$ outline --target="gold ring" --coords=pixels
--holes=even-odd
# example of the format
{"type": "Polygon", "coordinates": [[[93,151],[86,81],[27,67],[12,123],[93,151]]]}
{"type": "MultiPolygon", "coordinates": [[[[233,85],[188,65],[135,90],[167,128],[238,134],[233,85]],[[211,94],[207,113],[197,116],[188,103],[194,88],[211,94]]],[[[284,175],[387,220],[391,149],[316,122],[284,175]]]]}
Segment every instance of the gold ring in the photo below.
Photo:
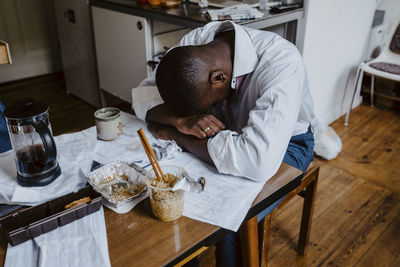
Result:
{"type": "Polygon", "coordinates": [[[205,133],[211,129],[212,128],[208,127],[202,131],[206,132],[205,133]]]}

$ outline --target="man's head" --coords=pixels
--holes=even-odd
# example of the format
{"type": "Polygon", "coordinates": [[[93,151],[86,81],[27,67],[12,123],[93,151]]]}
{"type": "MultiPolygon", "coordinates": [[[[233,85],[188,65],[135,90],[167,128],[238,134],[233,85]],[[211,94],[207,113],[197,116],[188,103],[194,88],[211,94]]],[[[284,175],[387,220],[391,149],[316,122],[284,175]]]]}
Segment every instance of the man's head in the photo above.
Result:
{"type": "Polygon", "coordinates": [[[225,59],[223,54],[219,54],[214,50],[212,45],[204,45],[202,46],[185,46],[175,48],[169,51],[161,61],[156,72],[156,83],[161,96],[168,107],[171,111],[182,116],[206,113],[216,104],[229,96],[232,67],[230,60],[225,59]]]}

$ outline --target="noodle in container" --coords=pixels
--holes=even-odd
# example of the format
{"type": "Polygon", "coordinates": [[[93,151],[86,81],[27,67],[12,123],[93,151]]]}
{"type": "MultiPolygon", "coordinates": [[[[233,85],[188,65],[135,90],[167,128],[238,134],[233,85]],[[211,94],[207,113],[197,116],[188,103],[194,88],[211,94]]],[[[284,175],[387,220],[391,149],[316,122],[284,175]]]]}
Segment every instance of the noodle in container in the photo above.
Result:
{"type": "Polygon", "coordinates": [[[177,219],[182,215],[184,207],[184,191],[177,186],[185,177],[185,170],[180,167],[169,165],[162,167],[167,183],[165,183],[162,179],[158,180],[153,170],[149,172],[145,179],[148,188],[150,192],[150,202],[153,215],[159,220],[168,222],[173,221],[177,219]]]}

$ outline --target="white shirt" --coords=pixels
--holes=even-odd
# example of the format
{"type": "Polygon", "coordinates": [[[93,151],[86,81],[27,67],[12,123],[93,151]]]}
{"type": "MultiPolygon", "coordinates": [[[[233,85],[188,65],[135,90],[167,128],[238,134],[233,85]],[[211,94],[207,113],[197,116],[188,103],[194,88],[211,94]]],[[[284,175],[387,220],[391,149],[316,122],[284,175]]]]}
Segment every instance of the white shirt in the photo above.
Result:
{"type": "MultiPolygon", "coordinates": [[[[235,29],[235,45],[232,82],[231,87],[235,89],[236,77],[247,74],[234,99],[230,101],[229,110],[231,129],[222,131],[214,137],[209,139],[207,146],[209,154],[217,169],[221,173],[246,177],[256,181],[264,182],[275,174],[281,163],[291,137],[306,132],[315,115],[313,102],[309,89],[305,67],[301,55],[293,44],[271,32],[255,30],[238,25],[230,21],[212,22],[185,35],[180,42],[178,46],[206,44],[212,41],[216,33],[229,29],[235,29]]],[[[146,87],[155,85],[155,71],[151,76],[144,80],[137,88],[133,89],[133,107],[138,117],[144,120],[148,110],[157,105],[163,103],[157,89],[146,87]],[[151,98],[143,90],[154,95],[151,98]]]]}

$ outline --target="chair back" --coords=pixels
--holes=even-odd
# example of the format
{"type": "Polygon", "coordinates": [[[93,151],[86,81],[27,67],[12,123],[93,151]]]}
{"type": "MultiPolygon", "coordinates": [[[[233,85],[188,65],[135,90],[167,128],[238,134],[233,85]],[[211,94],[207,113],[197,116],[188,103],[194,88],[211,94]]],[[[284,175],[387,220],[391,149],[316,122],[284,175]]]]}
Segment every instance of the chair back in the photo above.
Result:
{"type": "Polygon", "coordinates": [[[393,26],[390,31],[388,35],[387,35],[389,39],[385,42],[384,47],[380,56],[380,57],[387,58],[391,58],[395,57],[400,59],[400,20],[398,20],[393,26]]]}

